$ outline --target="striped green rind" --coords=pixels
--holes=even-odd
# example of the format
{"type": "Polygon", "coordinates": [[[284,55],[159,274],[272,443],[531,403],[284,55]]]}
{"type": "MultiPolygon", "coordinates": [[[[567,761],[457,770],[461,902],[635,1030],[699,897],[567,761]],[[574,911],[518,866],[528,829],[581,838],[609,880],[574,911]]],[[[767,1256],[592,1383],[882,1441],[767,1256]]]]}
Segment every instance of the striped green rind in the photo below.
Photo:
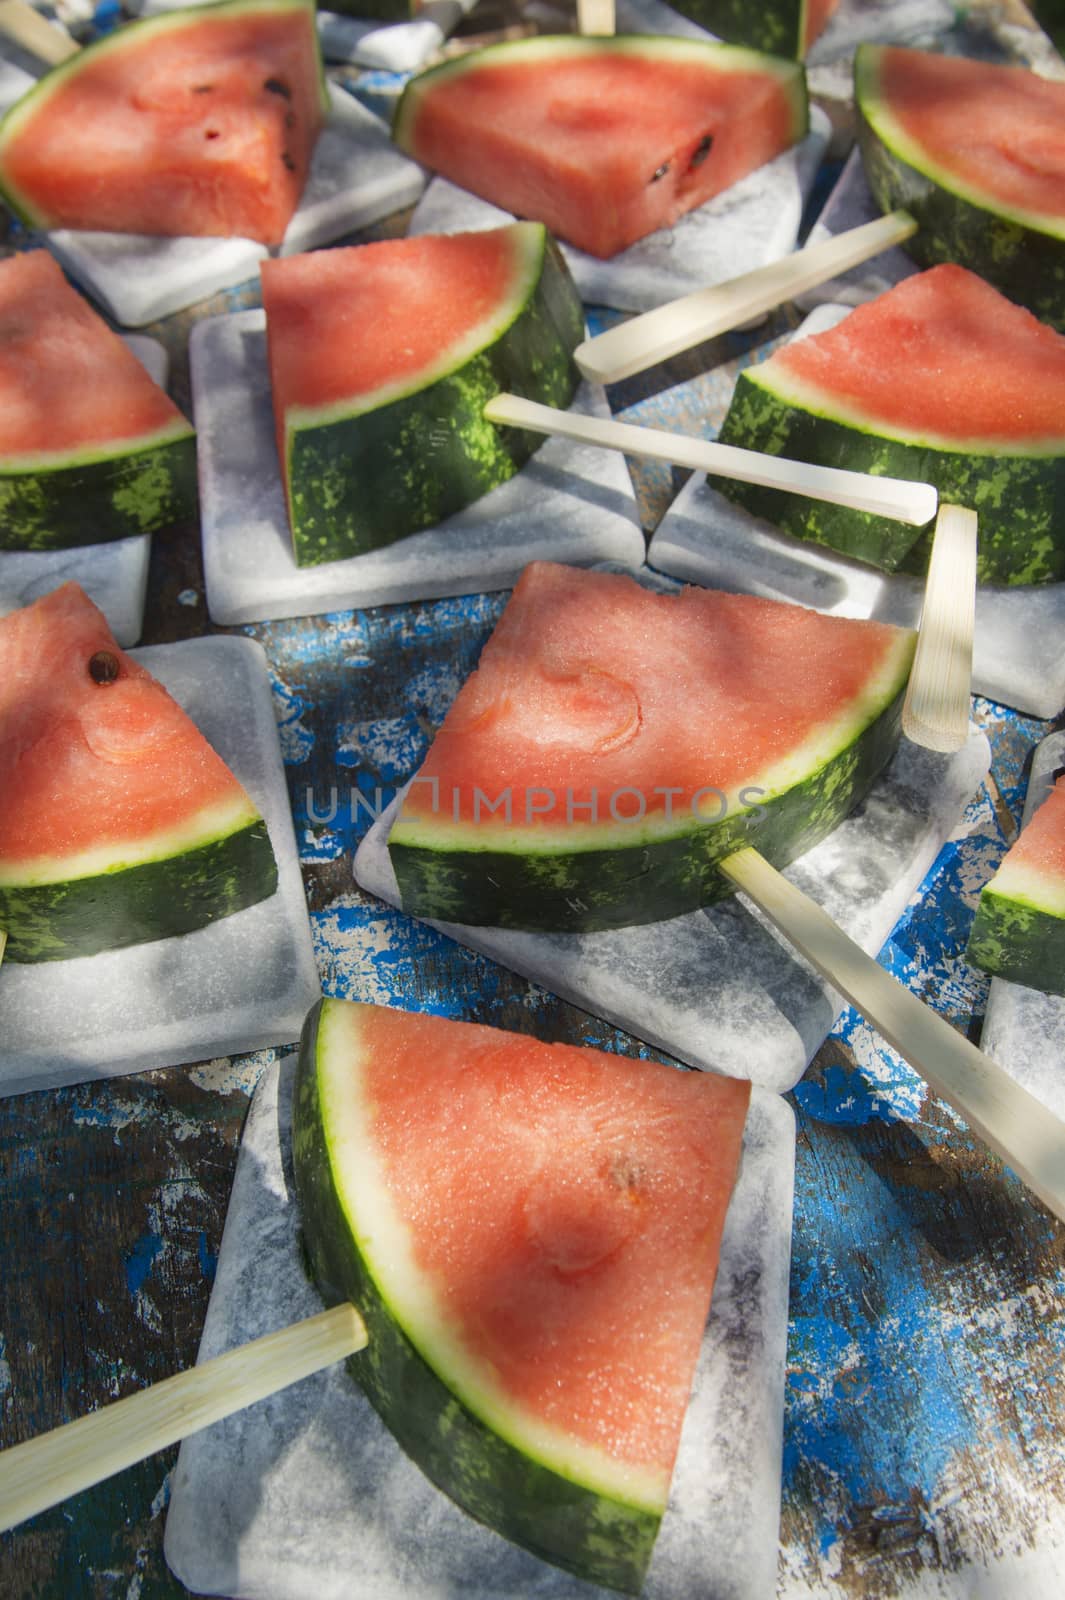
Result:
{"type": "MultiPolygon", "coordinates": [[[[720,437],[723,442],[790,458],[868,473],[934,483],[945,501],[975,509],[979,520],[977,571],[980,583],[999,585],[1033,585],[1065,579],[1065,456],[1011,455],[996,448],[974,454],[971,448],[954,451],[888,437],[826,414],[833,396],[825,394],[823,411],[806,410],[778,397],[755,371],[741,374],[720,437]]],[[[732,500],[795,537],[821,544],[886,571],[925,572],[931,532],[809,498],[721,479],[714,486],[732,500]]]]}
{"type": "Polygon", "coordinates": [[[855,99],[858,122],[858,141],[869,188],[882,212],[903,208],[919,222],[917,233],[906,242],[906,252],[923,267],[951,261],[967,267],[1059,331],[1065,331],[1065,241],[1062,216],[1047,219],[1047,232],[998,208],[992,195],[983,205],[955,191],[950,174],[937,168],[931,156],[918,168],[892,147],[890,131],[882,123],[877,70],[878,46],[860,45],[855,58],[855,99]]]}
{"type": "Polygon", "coordinates": [[[672,0],[672,8],[722,40],[775,55],[797,59],[803,54],[805,0],[767,0],[754,6],[747,0],[672,0]]]}
{"type": "Polygon", "coordinates": [[[297,564],[310,565],[348,558],[386,545],[444,520],[511,478],[543,443],[543,435],[492,424],[483,415],[485,403],[503,390],[564,409],[574,395],[580,378],[571,354],[584,337],[584,318],[579,295],[555,242],[543,229],[542,263],[529,296],[517,305],[499,337],[427,385],[369,411],[289,430],[288,473],[290,520],[297,564]]]}
{"type": "Polygon", "coordinates": [[[967,946],[967,958],[984,970],[1013,982],[1058,995],[1065,995],[1065,918],[1042,909],[1028,902],[985,887],[981,894],[967,946]]]}
{"type": "Polygon", "coordinates": [[[277,887],[277,869],[265,822],[260,817],[233,832],[163,858],[123,865],[89,876],[50,883],[0,887],[0,925],[8,934],[5,961],[31,963],[79,957],[190,932],[271,896],[277,887]]]}
{"type": "MultiPolygon", "coordinates": [[[[5,141],[18,134],[27,117],[35,117],[52,97],[53,91],[104,53],[118,58],[129,51],[149,50],[154,39],[202,25],[215,13],[225,17],[271,12],[307,12],[311,39],[317,51],[316,0],[216,0],[216,3],[139,18],[91,42],[49,71],[0,118],[0,196],[13,212],[32,227],[48,228],[49,220],[32,199],[4,177],[3,166],[5,141]]],[[[323,116],[329,115],[330,102],[324,67],[318,50],[318,85],[323,116]]]]}
{"type": "MultiPolygon", "coordinates": [[[[544,846],[536,851],[448,848],[404,840],[402,822],[393,828],[388,847],[405,911],[422,918],[539,931],[593,932],[676,917],[722,900],[733,889],[716,864],[741,846],[752,845],[777,867],[789,863],[827,835],[865,796],[897,747],[903,689],[911,657],[907,654],[896,697],[804,780],[715,821],[663,838],[607,848],[566,849],[572,829],[545,830],[544,846]]],[[[477,838],[478,824],[470,824],[471,843],[477,838]]]]}
{"type": "Polygon", "coordinates": [[[591,1582],[635,1594],[641,1586],[661,1518],[645,1508],[633,1507],[562,1476],[487,1426],[440,1380],[397,1320],[357,1242],[353,1224],[342,1203],[330,1159],[319,1084],[320,1023],[329,1001],[321,1001],[310,1011],[301,1039],[293,1112],[293,1160],[305,1249],[315,1281],[328,1304],[352,1301],[363,1316],[369,1336],[367,1348],[348,1360],[350,1371],[397,1440],[426,1476],[473,1517],[544,1559],[591,1582]]]}
{"type": "Polygon", "coordinates": [[[81,455],[67,463],[21,470],[0,470],[0,550],[57,550],[115,540],[152,532],[195,519],[197,512],[197,477],[195,436],[191,427],[185,432],[144,448],[126,448],[119,454],[81,455]]]}

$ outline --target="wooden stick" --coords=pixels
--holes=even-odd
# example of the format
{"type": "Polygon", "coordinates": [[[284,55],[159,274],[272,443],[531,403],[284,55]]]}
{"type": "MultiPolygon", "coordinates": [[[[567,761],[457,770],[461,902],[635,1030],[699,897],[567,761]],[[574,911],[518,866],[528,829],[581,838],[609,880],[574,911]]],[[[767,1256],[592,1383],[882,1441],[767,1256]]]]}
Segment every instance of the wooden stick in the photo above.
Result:
{"type": "Polygon", "coordinates": [[[364,1348],[368,1338],[361,1318],[352,1306],[345,1304],[249,1343],[40,1436],[0,1452],[0,1532],[135,1463],[214,1422],[364,1348]]]}
{"type": "Polygon", "coordinates": [[[745,893],[836,990],[855,1006],[926,1080],[936,1093],[958,1110],[972,1129],[1021,1177],[1058,1218],[1065,1220],[1065,1124],[994,1062],[871,959],[816,904],[787,881],[756,851],[746,847],[721,862],[722,871],[745,893]]]}
{"type": "Polygon", "coordinates": [[[7,934],[5,930],[0,929],[0,965],[2,963],[7,940],[7,934]]]}
{"type": "Polygon", "coordinates": [[[835,237],[806,248],[735,279],[694,292],[620,324],[576,347],[575,361],[587,378],[603,383],[613,383],[663,361],[684,350],[745,323],[915,234],[918,223],[906,211],[895,211],[835,237]]]}
{"type": "Polygon", "coordinates": [[[584,35],[610,36],[616,33],[615,0],[577,0],[577,33],[584,35]]]}
{"type": "Polygon", "coordinates": [[[977,535],[977,513],[955,505],[941,504],[934,533],[916,653],[902,712],[902,728],[908,739],[942,753],[961,749],[968,739],[975,610],[977,535]]]}
{"type": "Polygon", "coordinates": [[[928,524],[936,514],[937,492],[932,485],[854,472],[791,460],[692,437],[551,408],[504,392],[486,403],[484,414],[490,421],[566,437],[640,456],[646,456],[716,475],[804,495],[917,526],[928,524]]]}
{"type": "Polygon", "coordinates": [[[30,54],[50,66],[56,65],[79,51],[79,44],[64,30],[56,27],[24,0],[0,0],[0,32],[6,35],[30,54]]]}

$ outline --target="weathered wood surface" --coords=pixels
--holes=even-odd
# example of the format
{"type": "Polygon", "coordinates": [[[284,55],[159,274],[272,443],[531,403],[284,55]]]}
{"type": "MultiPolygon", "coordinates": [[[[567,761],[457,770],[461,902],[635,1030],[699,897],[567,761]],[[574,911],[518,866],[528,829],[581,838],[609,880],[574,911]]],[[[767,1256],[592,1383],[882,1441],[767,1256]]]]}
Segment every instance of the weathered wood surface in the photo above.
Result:
{"type": "MultiPolygon", "coordinates": [[[[973,1562],[1065,1540],[1065,1389],[1065,1235],[860,1020],[846,1014],[791,1097],[800,1122],[789,1338],[780,1594],[878,1600],[904,1594],[1020,1594],[1011,1584],[973,1588],[973,1562]]],[[[189,1364],[196,1355],[248,1095],[268,1054],[0,1101],[0,1444],[15,1443],[189,1364]]],[[[499,595],[252,626],[269,657],[322,979],[328,993],[387,999],[640,1054],[644,1046],[361,895],[351,881],[351,850],[367,821],[366,811],[321,824],[333,786],[391,787],[411,770],[499,612],[499,595]]],[[[161,1556],[171,1450],[0,1538],[0,1594],[19,1600],[181,1596],[161,1556]]],[[[973,837],[945,850],[883,959],[961,1027],[977,1033],[987,984],[959,959],[978,888],[1018,825],[1027,755],[1048,726],[978,701],[995,752],[991,783],[976,805],[973,837]]],[[[669,426],[717,427],[735,362],[754,340],[731,335],[613,393],[616,413],[669,426]]],[[[195,529],[155,539],[144,638],[147,643],[210,632],[195,529]]],[[[250,287],[152,329],[173,355],[173,394],[188,406],[187,332],[195,316],[254,302],[250,287]]],[[[668,468],[633,465],[643,523],[650,532],[683,478],[668,468]]],[[[25,234],[9,229],[5,249],[24,247],[25,234]]],[[[402,217],[373,232],[401,232],[402,217]]]]}

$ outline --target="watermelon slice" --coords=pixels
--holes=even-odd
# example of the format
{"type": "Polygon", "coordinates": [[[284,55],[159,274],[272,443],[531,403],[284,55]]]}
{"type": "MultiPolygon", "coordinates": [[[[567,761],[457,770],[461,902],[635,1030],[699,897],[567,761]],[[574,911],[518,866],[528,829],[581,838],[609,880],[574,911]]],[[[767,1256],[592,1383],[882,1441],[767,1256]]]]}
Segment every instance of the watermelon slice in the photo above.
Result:
{"type": "Polygon", "coordinates": [[[796,63],[729,46],[685,38],[636,35],[603,38],[568,35],[512,40],[448,59],[410,80],[394,115],[393,138],[402,150],[459,185],[514,214],[542,220],[555,235],[598,257],[609,257],[721,192],[806,135],[807,107],[804,74],[796,63]]]}
{"type": "Polygon", "coordinates": [[[279,245],[303,190],[314,146],[328,109],[312,0],[222,0],[219,4],[147,17],[102,38],[49,72],[0,120],[0,192],[13,210],[34,227],[100,230],[150,235],[239,236],[279,245]]]}
{"type": "Polygon", "coordinates": [[[839,4],[839,0],[765,0],[753,6],[746,0],[670,0],[671,8],[727,42],[782,56],[801,59],[821,33],[839,4]]]}
{"type": "Polygon", "coordinates": [[[585,333],[581,301],[560,254],[541,223],[524,223],[476,233],[404,238],[264,262],[261,269],[277,437],[296,561],[308,565],[357,555],[438,523],[513,476],[543,442],[542,435],[493,425],[482,416],[485,403],[501,390],[563,408],[575,394],[579,376],[571,354],[585,333]]]}
{"type": "MultiPolygon", "coordinates": [[[[962,267],[943,265],[909,278],[851,313],[833,329],[789,343],[760,364],[741,373],[721,434],[722,441],[806,461],[934,483],[945,500],[974,508],[979,516],[978,576],[984,584],[1034,584],[1065,579],[1065,338],[962,267]]],[[[888,571],[925,571],[930,545],[929,531],[776,491],[722,481],[721,492],[795,536],[820,543],[888,571]]]]}
{"type": "Polygon", "coordinates": [[[1005,856],[996,873],[982,889],[966,953],[977,966],[1011,981],[1057,995],[1065,995],[1065,777],[1060,777],[1005,856]]]}
{"type": "Polygon", "coordinates": [[[715,1277],[725,1210],[734,1184],[750,1090],[749,1083],[510,1034],[489,1027],[327,999],[312,1010],[301,1042],[293,1117],[294,1166],[303,1231],[315,1277],[327,1301],[353,1300],[368,1323],[369,1345],[349,1366],[400,1443],[434,1482],[472,1515],[543,1558],[598,1584],[638,1592],[663,1511],[715,1277]]]}
{"type": "Polygon", "coordinates": [[[196,515],[196,456],[194,429],[132,353],[66,281],[57,263],[43,250],[0,261],[0,549],[55,550],[155,531],[196,515]]]}
{"type": "Polygon", "coordinates": [[[86,955],[191,931],[273,894],[277,869],[265,824],[249,795],[162,686],[118,648],[101,613],[76,584],[69,582],[30,606],[0,618],[0,924],[8,933],[6,961],[34,962],[86,955]]]}
{"type": "Polygon", "coordinates": [[[900,706],[915,643],[910,630],[829,616],[777,601],[692,588],[676,596],[652,593],[627,577],[539,563],[528,566],[482,654],[479,667],[453,703],[390,831],[389,850],[405,909],[418,916],[475,925],[592,931],[673,917],[721,899],[730,889],[714,863],[748,842],[778,865],[792,859],[828,833],[864,795],[896,747],[900,706]]]}
{"type": "Polygon", "coordinates": [[[855,57],[855,91],[862,158],[871,191],[883,210],[905,207],[921,225],[905,248],[923,266],[951,260],[971,268],[1050,324],[1065,330],[1065,83],[1049,81],[1025,69],[892,46],[862,44],[855,57]]]}

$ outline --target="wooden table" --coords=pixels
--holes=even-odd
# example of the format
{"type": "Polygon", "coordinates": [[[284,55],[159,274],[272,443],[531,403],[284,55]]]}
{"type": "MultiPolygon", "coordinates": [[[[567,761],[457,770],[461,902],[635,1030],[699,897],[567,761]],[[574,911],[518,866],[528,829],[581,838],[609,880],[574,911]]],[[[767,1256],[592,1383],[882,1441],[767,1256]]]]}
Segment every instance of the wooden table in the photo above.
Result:
{"type": "MultiPolygon", "coordinates": [[[[791,1096],[799,1127],[787,1377],[780,1593],[783,1597],[1020,1594],[1016,1587],[977,1589],[973,1562],[1032,1547],[1048,1552],[1055,1527],[1059,1570],[1065,1574],[1065,1234],[863,1022],[846,1013],[791,1096]]],[[[244,1114],[268,1052],[0,1101],[0,1443],[29,1437],[192,1363],[205,1313],[244,1114]]],[[[321,976],[327,993],[425,1006],[505,1026],[535,1020],[538,1033],[636,1053],[640,1044],[433,933],[372,905],[351,881],[356,825],[307,828],[308,802],[337,780],[338,730],[405,717],[413,733],[381,781],[400,780],[418,742],[412,674],[459,676],[473,664],[499,607],[496,597],[249,626],[270,660],[321,976]],[[357,645],[370,662],[359,669],[357,711],[342,654],[357,645]]],[[[0,1594],[14,1597],[162,1597],[185,1593],[164,1567],[162,1537],[173,1451],[167,1451],[0,1538],[0,1594]]],[[[978,1037],[987,982],[960,960],[980,872],[1016,831],[1030,748],[1052,726],[977,700],[995,759],[970,840],[945,850],[887,947],[884,960],[959,1027],[978,1037]]],[[[732,336],[611,392],[614,412],[701,428],[718,420],[728,372],[755,338],[732,336]]],[[[191,638],[215,630],[207,615],[197,530],[188,526],[154,541],[143,642],[191,638]]],[[[188,407],[187,335],[196,316],[256,303],[251,285],[151,329],[172,352],[174,396],[188,407]]],[[[631,464],[644,528],[653,531],[681,476],[631,464]]],[[[10,226],[5,248],[22,248],[27,236],[10,226]]],[[[794,323],[784,312],[757,339],[794,323]]],[[[402,232],[403,216],[371,232],[402,232]]]]}

